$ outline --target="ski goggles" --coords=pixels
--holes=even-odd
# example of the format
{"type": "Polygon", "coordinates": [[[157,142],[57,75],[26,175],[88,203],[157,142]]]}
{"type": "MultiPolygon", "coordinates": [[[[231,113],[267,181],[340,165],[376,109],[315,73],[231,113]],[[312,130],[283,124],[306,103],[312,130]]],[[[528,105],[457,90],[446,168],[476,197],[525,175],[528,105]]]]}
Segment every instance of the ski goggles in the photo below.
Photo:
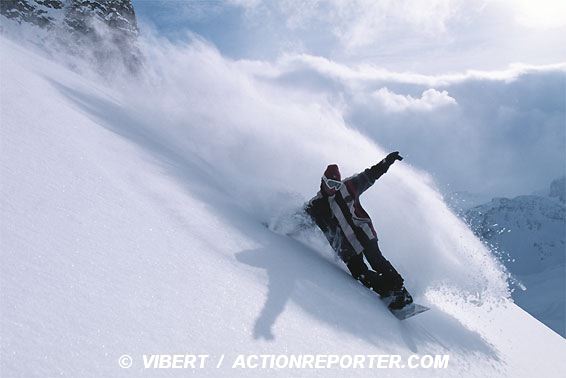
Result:
{"type": "Polygon", "coordinates": [[[337,180],[329,179],[325,176],[322,176],[322,179],[326,186],[331,189],[335,190],[339,190],[343,183],[342,182],[337,180]]]}

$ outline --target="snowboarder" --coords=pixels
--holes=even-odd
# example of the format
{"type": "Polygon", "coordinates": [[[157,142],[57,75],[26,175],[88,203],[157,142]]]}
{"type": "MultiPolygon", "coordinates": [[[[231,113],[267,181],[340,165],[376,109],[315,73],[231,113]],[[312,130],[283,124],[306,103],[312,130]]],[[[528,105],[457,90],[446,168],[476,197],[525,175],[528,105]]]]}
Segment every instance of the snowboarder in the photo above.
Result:
{"type": "Polygon", "coordinates": [[[399,153],[395,151],[387,155],[382,161],[358,174],[342,180],[338,166],[334,164],[328,166],[321,179],[320,192],[305,205],[305,210],[325,235],[332,247],[347,266],[353,277],[380,295],[388,305],[390,310],[398,310],[413,302],[412,298],[405,288],[403,278],[382,254],[378,245],[378,238],[369,215],[362,207],[359,200],[361,194],[373,185],[375,181],[383,175],[396,160],[403,160],[399,153]],[[369,264],[373,270],[369,269],[364,261],[364,256],[369,264]]]}

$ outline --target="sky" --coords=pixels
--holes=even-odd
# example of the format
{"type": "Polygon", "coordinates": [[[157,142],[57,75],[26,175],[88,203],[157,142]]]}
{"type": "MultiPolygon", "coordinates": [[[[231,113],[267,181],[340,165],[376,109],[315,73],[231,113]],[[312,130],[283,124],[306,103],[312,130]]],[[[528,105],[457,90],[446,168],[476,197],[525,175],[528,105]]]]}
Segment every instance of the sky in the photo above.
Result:
{"type": "Polygon", "coordinates": [[[267,1],[255,0],[203,1],[161,1],[133,0],[143,34],[155,34],[181,45],[195,39],[205,43],[258,79],[285,92],[305,93],[335,108],[349,128],[354,128],[387,150],[400,150],[411,164],[429,172],[444,192],[463,191],[490,196],[513,196],[543,190],[554,179],[566,173],[566,50],[563,37],[566,33],[566,1],[491,0],[487,1],[432,0],[427,2],[412,0],[391,1],[387,0],[267,1]]]}

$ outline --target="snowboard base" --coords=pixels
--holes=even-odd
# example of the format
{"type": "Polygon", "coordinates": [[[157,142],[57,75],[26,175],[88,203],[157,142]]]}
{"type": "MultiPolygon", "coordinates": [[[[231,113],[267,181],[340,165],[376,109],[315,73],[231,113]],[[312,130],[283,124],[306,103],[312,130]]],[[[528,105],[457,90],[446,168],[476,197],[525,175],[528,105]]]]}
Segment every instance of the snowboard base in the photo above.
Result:
{"type": "Polygon", "coordinates": [[[396,318],[400,320],[404,320],[426,311],[430,310],[431,309],[425,306],[413,303],[410,304],[401,309],[396,310],[394,309],[390,309],[390,311],[396,318]]]}

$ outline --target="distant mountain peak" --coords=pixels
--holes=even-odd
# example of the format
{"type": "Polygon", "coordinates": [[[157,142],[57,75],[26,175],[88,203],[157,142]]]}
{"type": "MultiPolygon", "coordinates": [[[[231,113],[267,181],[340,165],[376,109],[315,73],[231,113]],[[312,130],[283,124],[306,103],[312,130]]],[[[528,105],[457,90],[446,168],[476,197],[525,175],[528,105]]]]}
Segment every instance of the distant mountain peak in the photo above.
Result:
{"type": "Polygon", "coordinates": [[[65,2],[62,0],[2,0],[0,3],[0,14],[21,24],[24,23],[30,23],[42,27],[51,27],[56,23],[56,19],[53,15],[54,11],[56,13],[62,14],[64,11],[65,2]]]}
{"type": "Polygon", "coordinates": [[[527,291],[514,291],[512,296],[519,305],[562,335],[566,335],[563,325],[565,316],[564,312],[565,284],[564,270],[566,255],[566,206],[564,202],[565,186],[565,177],[553,181],[550,185],[550,190],[547,195],[524,195],[511,198],[497,197],[488,202],[466,210],[464,216],[474,233],[488,245],[492,251],[513,275],[526,287],[527,291]]]}
{"type": "Polygon", "coordinates": [[[110,28],[131,37],[137,36],[138,32],[136,17],[131,0],[1,0],[0,5],[0,14],[19,23],[30,23],[40,27],[60,27],[62,23],[70,27],[72,31],[88,34],[94,32],[92,25],[93,21],[101,22],[110,28]]]}
{"type": "Polygon", "coordinates": [[[121,60],[129,70],[134,71],[140,60],[140,54],[135,42],[139,33],[134,9],[131,0],[0,0],[0,15],[22,26],[31,25],[45,30],[72,54],[82,55],[88,49],[92,57],[98,64],[106,64],[117,59],[121,60]]]}
{"type": "Polygon", "coordinates": [[[71,0],[66,7],[66,12],[65,23],[75,31],[85,34],[95,33],[93,24],[97,22],[104,24],[114,31],[121,34],[123,38],[135,38],[138,34],[137,22],[134,10],[130,0],[71,0]]]}

